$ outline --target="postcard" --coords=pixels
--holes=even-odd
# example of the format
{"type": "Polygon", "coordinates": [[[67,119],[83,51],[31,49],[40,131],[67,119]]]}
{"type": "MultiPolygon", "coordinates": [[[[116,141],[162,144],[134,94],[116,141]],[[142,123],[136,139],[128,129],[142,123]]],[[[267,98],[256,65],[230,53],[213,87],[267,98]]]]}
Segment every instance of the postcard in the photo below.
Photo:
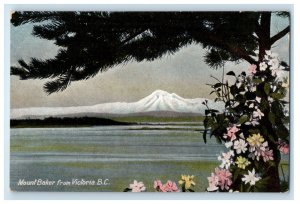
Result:
{"type": "Polygon", "coordinates": [[[12,191],[23,192],[33,191],[62,192],[194,192],[212,193],[221,192],[288,192],[290,188],[290,118],[289,106],[290,50],[290,13],[286,11],[217,11],[211,12],[203,11],[141,12],[80,11],[13,11],[11,15],[10,92],[10,187],[12,191]]]}

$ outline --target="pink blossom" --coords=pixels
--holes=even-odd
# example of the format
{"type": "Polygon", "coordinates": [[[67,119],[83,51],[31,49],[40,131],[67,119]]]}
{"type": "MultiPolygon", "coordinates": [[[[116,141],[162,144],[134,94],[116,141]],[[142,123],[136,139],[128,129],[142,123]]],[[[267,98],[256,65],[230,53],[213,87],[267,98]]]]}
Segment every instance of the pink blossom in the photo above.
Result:
{"type": "Polygon", "coordinates": [[[250,65],[248,69],[249,73],[254,74],[258,71],[256,71],[257,66],[255,64],[251,64],[253,65],[250,65]]]}
{"type": "Polygon", "coordinates": [[[207,191],[215,191],[219,189],[218,185],[219,181],[219,177],[213,173],[211,173],[211,177],[207,177],[209,185],[209,188],[208,186],[207,191]]]}
{"type": "Polygon", "coordinates": [[[262,152],[261,155],[265,163],[266,162],[270,160],[274,160],[273,155],[273,150],[266,150],[262,152]]]}
{"type": "Polygon", "coordinates": [[[161,189],[162,187],[163,186],[161,181],[159,180],[155,180],[154,183],[154,188],[157,189],[161,189]]]}
{"type": "Polygon", "coordinates": [[[161,189],[162,189],[162,192],[179,192],[179,190],[175,182],[173,182],[169,180],[168,180],[166,184],[163,185],[161,189]]]}
{"type": "Polygon", "coordinates": [[[143,183],[144,182],[137,182],[135,179],[133,183],[134,184],[130,184],[129,188],[132,189],[132,192],[141,192],[146,190],[146,188],[143,183]]]}
{"type": "Polygon", "coordinates": [[[289,152],[289,146],[287,145],[283,146],[282,145],[279,149],[281,153],[282,152],[284,154],[288,154],[289,152]]]}
{"type": "Polygon", "coordinates": [[[278,143],[278,147],[279,151],[283,153],[284,154],[288,154],[289,152],[289,145],[284,141],[280,139],[279,139],[278,143]]]}
{"type": "Polygon", "coordinates": [[[232,175],[230,171],[226,169],[224,169],[216,168],[215,171],[216,176],[218,176],[218,181],[219,181],[218,183],[221,189],[224,190],[224,187],[227,191],[228,190],[230,185],[232,184],[232,180],[231,179],[232,175]]]}
{"type": "Polygon", "coordinates": [[[264,162],[266,162],[270,160],[274,160],[273,154],[273,150],[270,150],[268,146],[268,142],[266,141],[267,142],[257,144],[256,146],[251,146],[249,150],[253,153],[249,156],[253,158],[251,159],[255,159],[255,157],[258,162],[261,156],[264,162]]]}
{"type": "Polygon", "coordinates": [[[156,180],[155,182],[154,180],[154,187],[157,191],[162,192],[179,192],[179,190],[175,182],[173,182],[169,180],[168,180],[166,184],[163,185],[161,181],[160,180],[156,180]]]}
{"type": "Polygon", "coordinates": [[[230,141],[232,141],[236,139],[236,134],[240,129],[236,127],[238,126],[234,125],[232,127],[228,127],[227,130],[227,134],[224,134],[223,138],[224,137],[226,139],[230,139],[230,141]]]}
{"type": "Polygon", "coordinates": [[[211,173],[211,176],[209,177],[207,177],[209,184],[209,188],[208,186],[207,191],[215,191],[219,189],[219,186],[221,190],[225,190],[223,189],[229,190],[229,188],[232,183],[232,173],[228,170],[227,169],[215,168],[215,173],[211,173]]]}

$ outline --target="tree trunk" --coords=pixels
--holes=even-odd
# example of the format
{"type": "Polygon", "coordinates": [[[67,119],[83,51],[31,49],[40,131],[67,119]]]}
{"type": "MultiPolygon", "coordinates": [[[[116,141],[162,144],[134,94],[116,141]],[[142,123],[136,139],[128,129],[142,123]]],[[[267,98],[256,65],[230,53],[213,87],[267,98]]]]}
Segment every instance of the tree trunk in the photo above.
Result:
{"type": "Polygon", "coordinates": [[[268,145],[271,147],[269,148],[273,150],[274,157],[274,161],[275,165],[274,166],[270,166],[268,171],[265,172],[266,176],[270,177],[270,179],[266,187],[267,191],[270,192],[280,192],[281,190],[280,184],[279,167],[280,159],[280,154],[276,146],[274,149],[273,145],[268,145]]]}
{"type": "Polygon", "coordinates": [[[266,50],[270,50],[271,46],[270,42],[271,36],[270,32],[271,20],[271,12],[263,12],[261,16],[261,21],[260,25],[258,29],[259,44],[259,61],[262,61],[264,57],[265,53],[266,50]]]}
{"type": "MultiPolygon", "coordinates": [[[[280,153],[277,148],[277,144],[272,141],[268,138],[268,135],[272,135],[277,143],[278,137],[273,129],[272,125],[268,118],[269,111],[271,111],[269,106],[264,112],[265,116],[262,120],[263,126],[267,130],[260,130],[265,133],[264,137],[268,142],[270,150],[273,150],[274,161],[274,165],[266,166],[267,170],[265,171],[263,176],[271,178],[265,187],[266,191],[271,192],[280,192],[280,183],[279,168],[279,164],[281,159],[280,157],[280,153]]],[[[259,38],[259,59],[257,65],[263,60],[267,50],[271,50],[271,35],[270,31],[271,19],[271,12],[262,12],[261,19],[257,34],[259,38]]],[[[268,95],[264,93],[264,84],[264,82],[260,88],[262,93],[263,93],[262,100],[268,100],[268,95]]]]}

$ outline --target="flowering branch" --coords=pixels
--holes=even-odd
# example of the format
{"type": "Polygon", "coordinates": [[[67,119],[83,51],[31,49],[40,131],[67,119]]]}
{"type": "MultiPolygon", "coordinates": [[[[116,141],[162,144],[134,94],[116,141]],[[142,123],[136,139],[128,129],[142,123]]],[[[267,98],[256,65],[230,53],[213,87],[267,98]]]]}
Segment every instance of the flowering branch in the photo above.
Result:
{"type": "MultiPolygon", "coordinates": [[[[233,85],[228,85],[228,82],[222,83],[219,79],[217,84],[211,85],[217,96],[216,100],[224,101],[225,105],[225,110],[222,114],[208,108],[204,122],[206,130],[210,129],[210,135],[215,137],[225,145],[228,151],[221,154],[217,159],[222,162],[208,178],[209,186],[206,191],[228,191],[232,190],[245,191],[279,191],[276,186],[280,184],[278,170],[280,159],[280,155],[279,151],[283,153],[288,153],[289,131],[285,126],[288,116],[283,110],[287,102],[284,100],[286,93],[287,84],[287,79],[280,77],[283,69],[278,58],[278,55],[266,50],[266,54],[258,66],[255,64],[250,65],[248,69],[248,75],[244,72],[237,76],[231,71],[226,74],[230,76],[234,76],[236,81],[233,85]],[[224,92],[220,93],[220,87],[224,87],[224,92]]],[[[206,131],[203,137],[206,137],[206,131]]]]}

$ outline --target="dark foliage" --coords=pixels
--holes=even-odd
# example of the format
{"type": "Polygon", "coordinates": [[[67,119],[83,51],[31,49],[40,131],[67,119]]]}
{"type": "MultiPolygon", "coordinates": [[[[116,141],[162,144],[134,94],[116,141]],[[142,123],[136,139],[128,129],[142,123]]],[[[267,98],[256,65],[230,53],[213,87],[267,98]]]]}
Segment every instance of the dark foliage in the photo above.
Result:
{"type": "MultiPolygon", "coordinates": [[[[245,60],[252,64],[257,63],[253,57],[253,50],[259,48],[262,57],[266,49],[270,49],[271,45],[289,31],[289,26],[271,38],[270,31],[271,12],[15,12],[12,16],[11,23],[16,26],[28,23],[35,23],[33,34],[37,37],[54,41],[60,48],[55,58],[44,60],[33,58],[28,62],[19,59],[19,66],[11,66],[11,74],[20,76],[20,79],[42,79],[49,78],[54,80],[47,82],[43,87],[48,94],[66,89],[69,84],[73,81],[86,80],[116,65],[132,61],[154,60],[168,54],[173,54],[181,48],[193,43],[201,45],[208,50],[204,61],[212,67],[217,68],[223,65],[227,61],[234,61],[245,60]]],[[[281,16],[286,17],[290,13],[284,12],[276,12],[281,16]]]]}

